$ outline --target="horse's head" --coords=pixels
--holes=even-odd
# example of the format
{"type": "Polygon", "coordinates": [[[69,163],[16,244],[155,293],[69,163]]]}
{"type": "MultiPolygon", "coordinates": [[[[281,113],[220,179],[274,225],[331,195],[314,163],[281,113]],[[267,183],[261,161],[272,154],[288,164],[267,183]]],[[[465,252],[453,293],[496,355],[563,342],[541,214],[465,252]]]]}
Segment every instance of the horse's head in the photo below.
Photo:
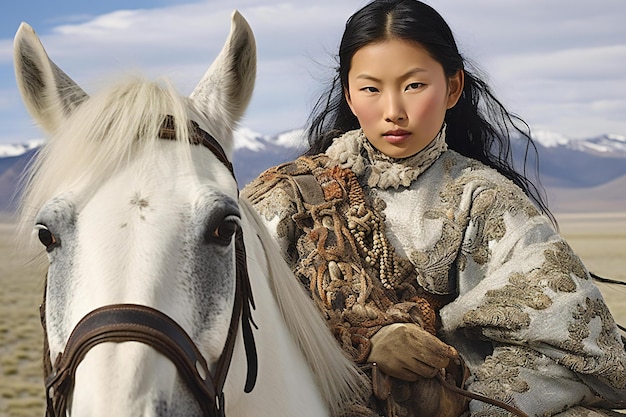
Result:
{"type": "MultiPolygon", "coordinates": [[[[15,66],[18,85],[28,111],[50,137],[37,157],[25,189],[21,222],[35,228],[34,239],[48,258],[45,326],[52,364],[64,350],[73,329],[86,314],[103,306],[125,303],[147,306],[169,315],[188,334],[212,367],[225,346],[235,295],[235,235],[240,219],[237,184],[226,165],[205,147],[193,145],[199,135],[214,136],[230,158],[233,129],[242,116],[252,95],[256,65],[255,43],[251,29],[239,13],[233,13],[231,31],[223,49],[190,96],[181,98],[170,86],[134,79],[89,96],[50,60],[33,30],[23,23],[15,38],[15,66]]],[[[75,385],[67,407],[72,416],[200,415],[199,406],[171,360],[143,342],[101,343],[88,350],[76,371],[75,385]]]]}

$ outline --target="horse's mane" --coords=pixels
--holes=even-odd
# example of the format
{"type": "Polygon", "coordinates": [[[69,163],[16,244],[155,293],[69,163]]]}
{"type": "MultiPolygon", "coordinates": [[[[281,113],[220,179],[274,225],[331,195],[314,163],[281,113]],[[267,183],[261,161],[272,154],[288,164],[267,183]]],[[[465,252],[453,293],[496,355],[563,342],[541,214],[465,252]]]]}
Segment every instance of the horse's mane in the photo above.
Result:
{"type": "Polygon", "coordinates": [[[363,398],[368,389],[368,383],[356,366],[343,352],[309,297],[293,275],[293,273],[283,258],[278,247],[257,213],[249,202],[244,198],[240,198],[240,207],[252,224],[263,245],[269,267],[269,283],[288,328],[298,343],[312,369],[323,397],[328,402],[332,415],[342,415],[346,408],[363,398]]]}
{"type": "Polygon", "coordinates": [[[38,211],[44,203],[62,192],[68,191],[72,193],[72,201],[79,203],[117,170],[141,153],[154,152],[159,130],[166,115],[173,115],[176,121],[176,136],[179,141],[188,143],[187,123],[189,119],[190,101],[180,96],[169,83],[148,81],[138,77],[132,77],[108,88],[91,97],[74,110],[38,152],[22,179],[22,196],[18,214],[18,235],[26,236],[31,229],[38,211]]]}
{"type": "MultiPolygon", "coordinates": [[[[74,110],[40,150],[25,173],[19,217],[18,236],[28,236],[39,210],[47,201],[63,192],[70,192],[77,211],[81,209],[80,205],[85,200],[118,170],[141,154],[156,152],[159,132],[166,115],[172,115],[176,121],[176,137],[179,142],[189,143],[189,132],[187,127],[191,112],[198,117],[190,101],[177,93],[170,83],[154,82],[135,77],[114,85],[91,97],[74,110]]],[[[319,388],[334,415],[363,396],[368,385],[356,367],[344,354],[306,293],[292,276],[292,272],[284,261],[274,241],[254,210],[245,199],[241,199],[241,208],[253,224],[264,245],[270,269],[270,284],[286,323],[316,376],[319,388]]],[[[180,161],[191,163],[189,147],[181,146],[180,161]]]]}

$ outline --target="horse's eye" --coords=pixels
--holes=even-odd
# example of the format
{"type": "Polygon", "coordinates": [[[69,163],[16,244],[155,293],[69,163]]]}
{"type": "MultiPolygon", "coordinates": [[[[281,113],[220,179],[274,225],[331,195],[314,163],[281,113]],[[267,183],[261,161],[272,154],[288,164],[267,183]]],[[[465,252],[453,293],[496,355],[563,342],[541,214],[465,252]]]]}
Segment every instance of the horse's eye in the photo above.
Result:
{"type": "Polygon", "coordinates": [[[214,229],[212,237],[217,241],[225,244],[230,243],[233,236],[237,231],[238,225],[235,221],[231,220],[224,220],[214,229]]]}
{"type": "Polygon", "coordinates": [[[54,234],[44,225],[39,224],[37,227],[38,233],[38,237],[41,243],[45,246],[47,251],[51,251],[58,243],[58,241],[54,234]]]}

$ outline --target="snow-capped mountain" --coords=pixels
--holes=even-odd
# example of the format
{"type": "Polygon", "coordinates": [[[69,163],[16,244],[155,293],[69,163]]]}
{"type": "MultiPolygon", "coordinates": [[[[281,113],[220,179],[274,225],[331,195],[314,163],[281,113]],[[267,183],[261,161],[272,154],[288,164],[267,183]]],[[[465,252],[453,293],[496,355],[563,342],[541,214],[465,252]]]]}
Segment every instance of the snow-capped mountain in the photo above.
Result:
{"type": "Polygon", "coordinates": [[[245,149],[256,152],[261,152],[265,150],[269,147],[278,146],[283,147],[288,149],[293,148],[297,149],[302,148],[305,142],[304,135],[304,131],[300,129],[288,131],[274,136],[269,136],[258,133],[248,128],[243,127],[237,129],[234,133],[234,147],[235,151],[245,149]]]}
{"type": "MultiPolygon", "coordinates": [[[[545,148],[564,148],[584,152],[603,154],[610,157],[618,157],[622,154],[626,158],[626,136],[615,134],[607,134],[586,139],[572,139],[555,132],[538,130],[533,132],[532,137],[536,144],[545,148]]],[[[234,133],[235,141],[234,146],[235,152],[246,150],[252,152],[273,152],[278,148],[285,150],[303,150],[306,145],[306,140],[302,129],[291,130],[272,136],[262,134],[245,127],[240,127],[234,133]]],[[[0,144],[0,159],[19,156],[44,144],[44,139],[34,139],[24,143],[14,144],[0,144]]]]}
{"type": "Polygon", "coordinates": [[[608,134],[581,141],[575,141],[571,144],[575,146],[580,146],[580,150],[586,150],[604,153],[626,152],[626,136],[613,134],[608,134]]]}
{"type": "MultiPolygon", "coordinates": [[[[306,142],[303,138],[303,130],[299,129],[289,131],[273,136],[260,134],[250,129],[243,127],[237,129],[234,134],[234,151],[233,164],[239,184],[244,185],[261,173],[264,169],[297,157],[305,147],[306,142]]],[[[11,211],[15,206],[16,185],[27,163],[45,141],[41,140],[33,140],[22,144],[0,144],[0,212],[11,211]]]]}
{"type": "Polygon", "coordinates": [[[235,133],[235,148],[233,158],[233,164],[237,178],[238,183],[242,186],[248,183],[266,169],[270,167],[295,158],[305,149],[306,142],[303,130],[295,130],[289,131],[273,136],[269,136],[257,134],[247,129],[238,129],[235,133]]]}
{"type": "Polygon", "coordinates": [[[22,144],[5,144],[7,145],[0,144],[0,158],[14,157],[19,156],[33,149],[36,149],[44,143],[44,139],[34,139],[22,144]]]}
{"type": "MultiPolygon", "coordinates": [[[[536,131],[532,136],[537,148],[539,156],[539,169],[543,184],[548,187],[587,188],[602,185],[616,178],[626,175],[626,137],[622,135],[610,134],[584,139],[571,139],[558,133],[542,131],[536,131]]],[[[523,156],[524,142],[514,141],[513,151],[517,161],[523,156]]],[[[536,161],[534,155],[530,152],[527,167],[532,168],[536,161]]]]}
{"type": "Polygon", "coordinates": [[[544,147],[548,148],[563,147],[584,152],[591,152],[609,155],[619,153],[626,153],[626,136],[615,134],[607,134],[592,138],[579,140],[567,138],[567,137],[558,133],[546,131],[537,131],[532,134],[533,140],[544,147]]]}
{"type": "MultiPolygon", "coordinates": [[[[565,195],[577,195],[576,190],[581,191],[580,195],[587,201],[601,203],[608,200],[611,204],[601,209],[611,211],[626,211],[626,189],[619,185],[626,183],[626,135],[608,134],[587,139],[571,139],[559,134],[545,131],[533,132],[533,138],[539,152],[539,170],[543,185],[547,188],[550,202],[555,211],[575,211],[582,206],[578,203],[572,203],[571,198],[559,199],[565,195]]],[[[233,163],[239,184],[243,186],[267,168],[295,158],[307,147],[303,130],[294,130],[275,135],[263,135],[244,127],[236,130],[233,163]]],[[[27,162],[35,153],[38,147],[42,144],[42,140],[34,140],[23,144],[0,145],[0,212],[10,210],[15,207],[10,198],[15,194],[17,181],[27,162]]],[[[524,155],[523,148],[514,144],[513,150],[516,160],[520,160],[524,155]]],[[[531,155],[528,169],[533,170],[534,160],[531,155]]],[[[593,207],[585,206],[589,209],[597,209],[593,207]]]]}

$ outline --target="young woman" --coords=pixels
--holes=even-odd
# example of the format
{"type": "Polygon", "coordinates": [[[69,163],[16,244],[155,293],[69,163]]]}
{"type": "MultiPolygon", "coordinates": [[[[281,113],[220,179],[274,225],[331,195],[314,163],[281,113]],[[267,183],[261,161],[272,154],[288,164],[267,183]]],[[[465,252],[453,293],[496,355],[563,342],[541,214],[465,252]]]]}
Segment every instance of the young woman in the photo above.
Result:
{"type": "Polygon", "coordinates": [[[310,149],[299,160],[268,170],[245,188],[244,195],[254,204],[277,239],[287,261],[319,307],[343,348],[372,376],[373,394],[369,407],[379,414],[405,416],[458,416],[468,412],[472,415],[588,416],[615,415],[608,409],[626,407],[626,354],[620,333],[588,271],[554,228],[551,215],[531,181],[513,169],[510,148],[514,136],[534,147],[523,122],[510,114],[460,55],[449,27],[434,9],[416,0],[375,0],[355,13],[347,23],[340,47],[338,72],[328,91],[321,97],[310,120],[310,149]],[[452,384],[515,408],[507,410],[479,399],[470,400],[447,387],[452,384]]]}

